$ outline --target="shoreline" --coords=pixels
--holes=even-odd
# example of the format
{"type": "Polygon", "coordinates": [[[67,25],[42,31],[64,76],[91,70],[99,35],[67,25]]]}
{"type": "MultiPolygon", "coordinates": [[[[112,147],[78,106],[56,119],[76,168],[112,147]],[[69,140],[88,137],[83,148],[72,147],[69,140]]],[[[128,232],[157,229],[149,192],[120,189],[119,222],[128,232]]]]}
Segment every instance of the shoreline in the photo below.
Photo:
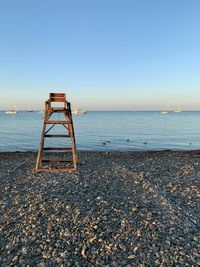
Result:
{"type": "MultiPolygon", "coordinates": [[[[191,149],[185,150],[187,149],[179,150],[168,149],[154,150],[83,150],[78,150],[77,148],[77,152],[80,153],[161,153],[170,152],[175,153],[173,152],[181,153],[200,152],[200,149],[191,149]]],[[[18,150],[12,151],[7,151],[3,150],[5,151],[0,151],[0,155],[2,153],[38,153],[38,150],[26,150],[22,151],[18,150]]],[[[49,152],[52,153],[54,152],[49,152]]],[[[63,152],[58,152],[61,153],[63,152]]]]}
{"type": "Polygon", "coordinates": [[[41,173],[37,174],[32,171],[35,165],[37,152],[0,152],[0,165],[1,215],[0,266],[35,266],[39,267],[52,266],[107,266],[111,267],[124,266],[128,267],[135,266],[143,267],[147,265],[158,266],[199,266],[200,236],[200,231],[186,218],[171,205],[158,191],[160,191],[195,222],[200,224],[199,197],[200,171],[200,150],[193,151],[160,151],[136,152],[78,151],[80,165],[76,173],[41,173]]]}

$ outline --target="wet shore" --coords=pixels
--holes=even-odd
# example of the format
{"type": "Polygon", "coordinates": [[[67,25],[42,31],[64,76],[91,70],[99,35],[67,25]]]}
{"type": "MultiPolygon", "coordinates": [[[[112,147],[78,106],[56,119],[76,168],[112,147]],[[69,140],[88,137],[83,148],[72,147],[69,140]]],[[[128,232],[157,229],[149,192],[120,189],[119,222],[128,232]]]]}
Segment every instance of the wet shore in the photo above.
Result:
{"type": "Polygon", "coordinates": [[[0,226],[0,266],[115,266],[200,266],[199,256],[200,246],[200,190],[200,151],[180,152],[162,151],[164,152],[79,152],[79,168],[77,173],[33,173],[37,153],[30,152],[0,153],[0,206],[0,213],[1,217],[0,226]]]}

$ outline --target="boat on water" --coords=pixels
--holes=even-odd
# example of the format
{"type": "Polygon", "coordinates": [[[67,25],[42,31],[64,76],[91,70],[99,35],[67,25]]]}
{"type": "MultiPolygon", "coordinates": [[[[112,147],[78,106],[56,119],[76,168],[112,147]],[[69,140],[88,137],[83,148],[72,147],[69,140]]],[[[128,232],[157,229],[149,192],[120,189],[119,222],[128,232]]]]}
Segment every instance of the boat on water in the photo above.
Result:
{"type": "Polygon", "coordinates": [[[177,109],[172,112],[179,113],[181,112],[180,106],[177,106],[177,109]]]}
{"type": "Polygon", "coordinates": [[[72,114],[75,115],[80,115],[85,114],[88,112],[80,109],[74,109],[73,111],[72,109],[72,114]]]}
{"type": "Polygon", "coordinates": [[[170,111],[161,111],[160,114],[166,114],[170,113],[170,111]]]}
{"type": "Polygon", "coordinates": [[[9,110],[5,112],[7,114],[16,115],[18,112],[15,110],[9,110]]]}
{"type": "Polygon", "coordinates": [[[33,112],[33,110],[31,106],[30,106],[28,110],[26,111],[29,112],[33,112]]]}

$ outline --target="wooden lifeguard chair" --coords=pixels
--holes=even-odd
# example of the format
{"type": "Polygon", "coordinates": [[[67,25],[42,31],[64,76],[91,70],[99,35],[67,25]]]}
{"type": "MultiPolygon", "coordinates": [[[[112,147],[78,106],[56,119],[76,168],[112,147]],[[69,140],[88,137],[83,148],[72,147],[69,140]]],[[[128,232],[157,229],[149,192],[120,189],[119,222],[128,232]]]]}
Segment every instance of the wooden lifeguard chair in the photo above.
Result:
{"type": "MultiPolygon", "coordinates": [[[[45,103],[43,127],[39,149],[37,158],[35,172],[72,172],[77,170],[77,154],[75,138],[71,108],[70,102],[68,102],[64,93],[50,93],[49,98],[45,103]],[[45,138],[71,138],[71,145],[64,147],[44,147],[45,142],[45,138]],[[61,153],[62,159],[43,159],[43,152],[48,150],[52,151],[65,151],[66,154],[61,153]],[[56,125],[62,125],[65,129],[67,133],[65,134],[49,134],[50,130],[56,125]],[[54,113],[60,113],[64,114],[64,120],[60,120],[50,119],[54,113]],[[57,107],[54,107],[55,102],[59,102],[61,106],[57,107]],[[67,159],[63,159],[63,158],[67,153],[71,153],[67,159]]],[[[52,153],[44,153],[47,155],[52,153]]]]}

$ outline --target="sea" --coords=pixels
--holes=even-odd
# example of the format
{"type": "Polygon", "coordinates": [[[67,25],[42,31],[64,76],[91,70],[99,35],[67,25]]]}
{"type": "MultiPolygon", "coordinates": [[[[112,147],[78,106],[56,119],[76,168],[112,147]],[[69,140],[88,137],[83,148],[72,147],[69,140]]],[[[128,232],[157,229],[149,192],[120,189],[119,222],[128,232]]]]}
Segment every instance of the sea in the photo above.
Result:
{"type": "MultiPolygon", "coordinates": [[[[200,111],[174,112],[166,114],[162,114],[158,111],[146,111],[142,112],[138,111],[88,111],[86,114],[73,116],[74,126],[77,146],[78,150],[99,151],[139,151],[184,150],[196,150],[200,149],[200,111]]],[[[10,115],[1,110],[0,115],[0,151],[37,151],[39,146],[44,114],[40,112],[20,112],[16,115],[10,115]]],[[[48,138],[46,146],[58,147],[66,146],[66,139],[48,138]]],[[[66,129],[61,125],[57,125],[52,129],[53,133],[64,133],[66,129]]],[[[57,114],[54,119],[62,119],[61,114],[57,114]]]]}

